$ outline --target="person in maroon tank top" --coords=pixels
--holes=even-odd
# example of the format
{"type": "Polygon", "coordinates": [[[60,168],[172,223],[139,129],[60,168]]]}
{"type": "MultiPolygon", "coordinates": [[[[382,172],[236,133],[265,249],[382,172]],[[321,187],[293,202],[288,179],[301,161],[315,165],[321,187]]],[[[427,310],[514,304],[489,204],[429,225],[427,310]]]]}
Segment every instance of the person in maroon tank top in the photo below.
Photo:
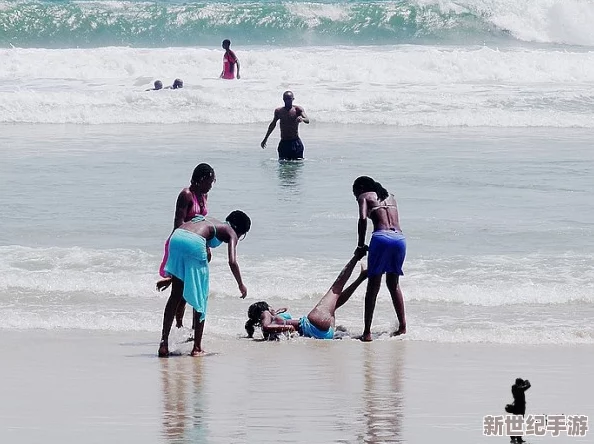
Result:
{"type": "Polygon", "coordinates": [[[222,43],[223,50],[225,48],[225,53],[223,57],[223,69],[220,75],[220,78],[227,79],[240,79],[240,66],[239,61],[237,57],[234,52],[230,48],[231,40],[225,39],[222,43]]]}

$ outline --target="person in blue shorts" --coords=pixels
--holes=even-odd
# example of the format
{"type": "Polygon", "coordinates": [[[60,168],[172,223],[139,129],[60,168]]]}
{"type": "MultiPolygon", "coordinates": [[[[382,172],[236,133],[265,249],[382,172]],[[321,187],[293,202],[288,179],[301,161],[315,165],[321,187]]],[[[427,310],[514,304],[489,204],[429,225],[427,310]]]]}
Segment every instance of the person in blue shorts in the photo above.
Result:
{"type": "Polygon", "coordinates": [[[357,279],[345,289],[344,288],[352,274],[355,265],[366,255],[365,249],[357,249],[352,257],[342,270],[331,287],[309,314],[298,319],[293,319],[284,309],[274,310],[267,303],[263,301],[252,304],[248,310],[248,318],[245,327],[249,338],[253,337],[256,326],[260,326],[265,339],[275,339],[279,333],[290,332],[298,332],[301,336],[319,339],[333,339],[335,326],[335,311],[347,302],[354,292],[367,277],[367,272],[363,267],[357,279]]]}
{"type": "Polygon", "coordinates": [[[406,334],[406,324],[404,302],[399,283],[399,277],[403,274],[402,267],[406,253],[406,240],[400,227],[398,210],[395,198],[378,182],[367,176],[360,176],[353,183],[353,193],[357,200],[359,209],[358,234],[358,249],[366,249],[365,241],[368,218],[372,220],[374,229],[368,249],[368,281],[365,299],[364,331],[361,340],[366,341],[372,341],[371,326],[377,295],[380,289],[382,276],[386,273],[386,284],[390,293],[400,326],[393,335],[406,334]]]}

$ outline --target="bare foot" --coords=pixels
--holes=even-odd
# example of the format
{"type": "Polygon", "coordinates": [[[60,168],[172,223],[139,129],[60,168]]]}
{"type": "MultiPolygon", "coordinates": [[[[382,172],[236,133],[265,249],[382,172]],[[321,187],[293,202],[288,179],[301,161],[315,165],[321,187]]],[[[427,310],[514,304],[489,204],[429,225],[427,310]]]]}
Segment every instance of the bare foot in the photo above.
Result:
{"type": "Polygon", "coordinates": [[[391,336],[399,336],[405,334],[406,334],[406,326],[400,326],[398,330],[392,333],[391,336]]]}
{"type": "Polygon", "coordinates": [[[190,354],[190,356],[194,357],[198,357],[206,355],[206,353],[204,350],[200,349],[194,347],[190,354]]]}
{"type": "Polygon", "coordinates": [[[169,356],[168,345],[166,341],[161,341],[158,351],[158,356],[161,357],[167,357],[169,356]]]}
{"type": "Polygon", "coordinates": [[[372,341],[372,337],[371,333],[367,333],[365,334],[358,338],[363,342],[370,342],[372,341]]]}

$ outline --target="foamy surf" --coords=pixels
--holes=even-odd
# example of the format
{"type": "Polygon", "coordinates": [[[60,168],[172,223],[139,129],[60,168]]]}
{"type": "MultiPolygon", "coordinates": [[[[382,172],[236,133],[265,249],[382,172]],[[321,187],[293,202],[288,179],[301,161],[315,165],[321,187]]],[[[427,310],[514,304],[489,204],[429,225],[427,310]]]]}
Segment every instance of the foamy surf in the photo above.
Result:
{"type": "MultiPolygon", "coordinates": [[[[411,259],[406,262],[406,276],[407,300],[418,302],[456,304],[487,307],[525,305],[594,304],[594,292],[590,283],[594,282],[592,257],[580,255],[549,256],[536,254],[527,257],[491,256],[449,257],[411,259]]],[[[68,301],[72,294],[79,294],[88,303],[104,298],[155,299],[155,285],[160,258],[141,251],[124,249],[104,250],[74,248],[36,248],[17,246],[2,246],[0,250],[0,272],[5,279],[0,279],[0,290],[7,293],[18,292],[24,300],[31,302],[45,294],[52,294],[56,301],[68,301]]],[[[242,269],[250,277],[250,291],[256,298],[280,298],[290,301],[314,301],[326,292],[343,263],[335,259],[274,258],[248,257],[242,259],[242,269]]],[[[211,290],[215,298],[232,299],[238,297],[236,285],[230,277],[225,255],[214,257],[211,266],[212,283],[211,290]]]]}
{"type": "MultiPolygon", "coordinates": [[[[404,339],[441,342],[475,342],[549,344],[594,343],[594,335],[590,323],[593,300],[591,257],[566,254],[560,258],[538,255],[514,259],[508,256],[466,257],[408,260],[402,283],[409,314],[410,333],[404,339]]],[[[160,331],[162,314],[169,291],[158,293],[154,286],[157,276],[158,257],[139,251],[122,249],[40,248],[0,246],[0,329],[70,329],[120,331],[160,331]]],[[[310,260],[295,258],[269,259],[242,257],[242,271],[248,278],[248,300],[241,300],[224,257],[215,257],[211,265],[211,289],[208,324],[209,334],[232,339],[242,334],[247,308],[253,301],[264,300],[277,307],[286,306],[295,317],[306,314],[326,291],[342,265],[338,260],[310,260]]],[[[351,339],[361,332],[364,285],[339,312],[337,323],[346,329],[340,337],[351,339]]],[[[387,293],[382,288],[374,322],[375,330],[389,332],[377,338],[387,340],[394,329],[395,315],[387,293]]]]}
{"type": "Polygon", "coordinates": [[[230,82],[217,79],[221,66],[221,50],[182,48],[153,49],[103,48],[88,50],[66,49],[22,49],[0,50],[3,63],[0,67],[0,123],[64,123],[87,124],[137,123],[221,123],[230,124],[263,123],[270,120],[272,109],[279,105],[282,92],[287,89],[294,90],[298,103],[304,106],[314,123],[343,123],[345,114],[349,114],[349,121],[373,125],[448,127],[594,127],[592,84],[594,80],[594,52],[514,48],[410,46],[388,47],[293,48],[289,51],[254,48],[241,50],[242,80],[230,82]],[[144,92],[157,77],[167,85],[179,77],[185,81],[185,89],[144,92]]]}

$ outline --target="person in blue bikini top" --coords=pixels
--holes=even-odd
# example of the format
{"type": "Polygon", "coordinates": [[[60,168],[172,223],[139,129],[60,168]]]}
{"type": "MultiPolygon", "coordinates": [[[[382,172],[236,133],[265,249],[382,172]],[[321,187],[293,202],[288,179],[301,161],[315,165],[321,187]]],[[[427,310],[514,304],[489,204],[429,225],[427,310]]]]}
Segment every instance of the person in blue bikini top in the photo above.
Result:
{"type": "Polygon", "coordinates": [[[169,252],[165,266],[166,273],[171,276],[172,290],[164,311],[162,336],[158,352],[159,357],[165,357],[169,355],[168,340],[173,321],[180,302],[184,300],[194,308],[194,345],[191,356],[199,356],[204,354],[201,342],[207,310],[210,280],[207,249],[219,247],[223,242],[228,244],[228,261],[230,269],[237,283],[242,298],[246,297],[247,289],[243,283],[237,259],[237,250],[238,241],[249,232],[251,225],[251,219],[246,214],[239,210],[235,210],[229,214],[224,222],[198,215],[174,230],[169,243],[169,252]]]}
{"type": "Polygon", "coordinates": [[[318,339],[333,339],[335,324],[335,311],[347,301],[358,287],[367,277],[367,271],[362,267],[360,274],[346,289],[344,288],[353,272],[354,267],[366,254],[366,249],[357,249],[352,257],[342,270],[331,287],[314,308],[307,315],[295,320],[284,309],[274,310],[267,303],[263,301],[252,304],[248,310],[248,319],[245,328],[249,338],[253,337],[256,326],[260,326],[265,339],[276,339],[279,333],[296,332],[303,336],[318,339]]]}

